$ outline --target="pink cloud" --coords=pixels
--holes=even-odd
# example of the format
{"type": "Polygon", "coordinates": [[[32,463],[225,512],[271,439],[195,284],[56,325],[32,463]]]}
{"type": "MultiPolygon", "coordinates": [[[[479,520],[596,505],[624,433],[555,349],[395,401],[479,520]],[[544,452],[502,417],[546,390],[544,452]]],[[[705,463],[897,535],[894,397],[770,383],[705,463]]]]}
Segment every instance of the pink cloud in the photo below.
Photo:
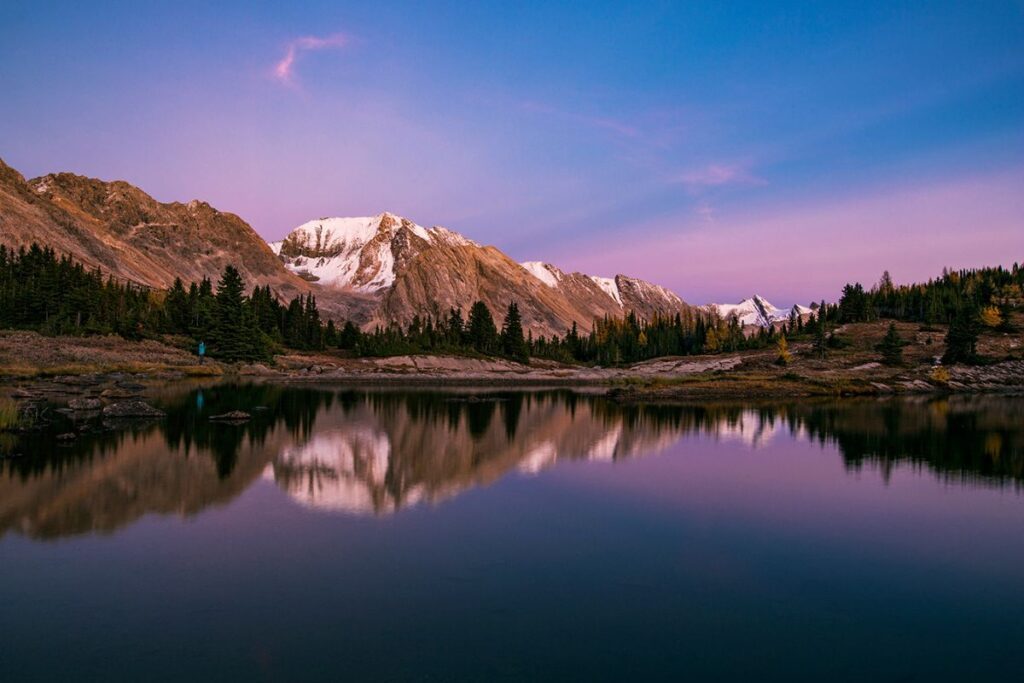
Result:
{"type": "Polygon", "coordinates": [[[273,77],[280,82],[286,84],[294,84],[295,64],[301,53],[309,51],[315,51],[340,48],[349,43],[349,37],[341,33],[323,37],[311,36],[302,36],[291,41],[287,44],[284,55],[275,65],[273,69],[273,77]]]}

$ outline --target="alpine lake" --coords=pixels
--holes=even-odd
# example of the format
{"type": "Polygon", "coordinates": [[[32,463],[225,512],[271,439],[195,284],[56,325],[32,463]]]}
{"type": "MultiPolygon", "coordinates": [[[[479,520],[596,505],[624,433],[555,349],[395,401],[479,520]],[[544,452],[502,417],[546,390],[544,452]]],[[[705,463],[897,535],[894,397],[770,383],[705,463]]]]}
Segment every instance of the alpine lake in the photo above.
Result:
{"type": "Polygon", "coordinates": [[[0,681],[261,681],[466,680],[1024,681],[1024,398],[991,396],[677,405],[621,405],[596,392],[561,389],[413,389],[271,384],[170,385],[149,389],[145,400],[167,414],[157,419],[118,420],[45,406],[46,427],[0,434],[0,681]],[[237,409],[251,416],[234,422],[209,419],[237,409]]]}

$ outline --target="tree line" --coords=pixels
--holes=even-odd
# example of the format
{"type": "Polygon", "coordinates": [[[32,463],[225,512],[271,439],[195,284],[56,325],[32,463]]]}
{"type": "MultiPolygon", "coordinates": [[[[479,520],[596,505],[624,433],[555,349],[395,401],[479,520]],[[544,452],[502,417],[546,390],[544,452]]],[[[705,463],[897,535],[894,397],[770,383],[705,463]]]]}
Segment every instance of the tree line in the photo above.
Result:
{"type": "MultiPolygon", "coordinates": [[[[465,318],[461,309],[451,309],[446,317],[416,316],[406,325],[394,323],[363,331],[350,320],[339,325],[321,315],[314,295],[301,295],[284,304],[268,286],[256,286],[247,296],[245,284],[237,269],[228,265],[215,285],[208,277],[187,286],[179,279],[165,292],[114,279],[43,246],[12,250],[0,245],[0,327],[36,330],[45,334],[117,334],[131,340],[171,334],[206,343],[210,355],[228,361],[265,361],[282,349],[312,350],[339,349],[355,356],[384,356],[423,353],[451,353],[506,357],[523,363],[532,357],[600,365],[630,363],[659,357],[730,352],[776,345],[781,363],[788,362],[787,338],[810,338],[814,354],[824,357],[828,349],[843,345],[833,332],[838,324],[887,318],[929,324],[948,323],[947,362],[968,361],[974,357],[978,333],[982,326],[1008,329],[1011,311],[1023,302],[1024,272],[1019,266],[950,271],[925,283],[895,286],[887,273],[870,290],[857,283],[846,285],[838,304],[819,303],[807,320],[793,313],[785,322],[750,333],[733,317],[726,319],[700,309],[642,319],[634,313],[597,319],[588,333],[581,333],[575,323],[565,335],[537,336],[525,332],[517,303],[508,305],[500,328],[485,302],[473,302],[465,318]]],[[[899,340],[893,328],[882,350],[889,361],[898,362],[899,340]]]]}
{"type": "Polygon", "coordinates": [[[211,355],[230,361],[268,360],[276,348],[323,349],[325,337],[333,328],[333,323],[323,325],[313,296],[298,296],[287,305],[280,303],[268,287],[257,287],[247,296],[244,281],[236,268],[227,265],[216,287],[208,277],[186,288],[179,278],[167,292],[104,276],[99,269],[88,269],[66,256],[58,256],[53,249],[34,245],[16,250],[0,245],[0,328],[29,329],[50,335],[116,334],[131,340],[166,335],[181,335],[207,344],[211,355]]]}
{"type": "Polygon", "coordinates": [[[524,333],[517,303],[510,303],[500,330],[486,304],[477,302],[471,307],[468,320],[463,321],[461,311],[454,311],[444,325],[416,317],[408,327],[388,326],[365,334],[349,320],[339,328],[333,320],[323,320],[313,295],[299,295],[284,305],[268,286],[257,286],[246,296],[243,278],[235,267],[227,265],[216,285],[207,277],[186,287],[179,277],[168,291],[156,290],[104,276],[99,269],[89,269],[67,256],[58,256],[54,249],[35,244],[15,250],[0,245],[0,328],[29,329],[51,335],[116,334],[131,340],[176,334],[204,344],[211,356],[228,361],[268,361],[275,351],[286,349],[308,350],[343,349],[357,355],[379,356],[430,351],[470,352],[502,356],[525,362],[532,351],[524,333]]]}
{"type": "MultiPolygon", "coordinates": [[[[1011,268],[997,267],[957,270],[944,269],[941,276],[923,283],[896,286],[887,270],[878,282],[867,291],[859,282],[845,285],[836,310],[836,322],[865,322],[880,319],[887,319],[919,323],[926,327],[936,324],[947,324],[946,349],[943,359],[946,363],[977,361],[977,339],[984,328],[1006,332],[1012,331],[1012,312],[1024,305],[1024,268],[1015,262],[1011,268]]],[[[891,326],[882,350],[891,363],[897,357],[895,331],[891,326]]]]}

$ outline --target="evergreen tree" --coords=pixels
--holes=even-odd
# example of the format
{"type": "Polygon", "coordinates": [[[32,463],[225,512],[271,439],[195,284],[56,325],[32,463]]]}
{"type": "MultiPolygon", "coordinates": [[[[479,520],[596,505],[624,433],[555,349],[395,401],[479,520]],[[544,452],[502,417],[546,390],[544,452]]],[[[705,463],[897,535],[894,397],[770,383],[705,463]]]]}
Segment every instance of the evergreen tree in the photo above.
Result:
{"type": "Polygon", "coordinates": [[[498,332],[490,311],[486,304],[481,301],[477,301],[471,306],[468,323],[468,340],[473,349],[481,353],[487,354],[494,353],[498,347],[498,332]]]}
{"type": "Polygon", "coordinates": [[[189,293],[192,323],[191,328],[191,335],[197,339],[204,339],[212,335],[216,316],[216,299],[214,294],[211,280],[204,277],[197,287],[194,282],[189,293]]]}
{"type": "Polygon", "coordinates": [[[360,330],[350,321],[346,321],[343,326],[338,339],[338,348],[345,350],[356,350],[359,346],[361,334],[360,330]]]}
{"type": "Polygon", "coordinates": [[[813,349],[815,353],[819,358],[823,359],[827,356],[828,342],[828,328],[826,303],[822,299],[817,312],[817,320],[814,328],[813,349]]]}
{"type": "Polygon", "coordinates": [[[843,292],[839,304],[839,318],[841,322],[863,322],[870,319],[868,299],[863,287],[860,283],[844,285],[843,292]]]}
{"type": "Polygon", "coordinates": [[[244,282],[238,270],[229,264],[225,269],[219,282],[216,296],[215,321],[211,339],[211,351],[218,357],[228,361],[251,361],[261,359],[267,355],[253,314],[244,296],[244,282]]]}
{"type": "Polygon", "coordinates": [[[447,344],[454,347],[460,346],[464,344],[465,326],[461,309],[451,308],[447,323],[446,338],[447,344]]]}
{"type": "Polygon", "coordinates": [[[973,307],[965,305],[956,313],[950,324],[946,339],[946,349],[943,359],[943,363],[948,364],[974,362],[977,358],[976,346],[979,334],[980,325],[977,312],[973,307]]]}
{"type": "Polygon", "coordinates": [[[524,337],[521,318],[516,302],[510,302],[503,325],[500,338],[503,354],[519,362],[525,363],[529,361],[529,348],[524,337]]]}
{"type": "Polygon", "coordinates": [[[189,297],[180,278],[176,278],[165,299],[165,305],[168,330],[175,334],[189,334],[191,315],[189,297]]]}
{"type": "Polygon", "coordinates": [[[902,365],[902,352],[903,342],[898,333],[895,323],[890,322],[887,333],[878,347],[882,356],[882,362],[887,365],[894,366],[902,365]]]}

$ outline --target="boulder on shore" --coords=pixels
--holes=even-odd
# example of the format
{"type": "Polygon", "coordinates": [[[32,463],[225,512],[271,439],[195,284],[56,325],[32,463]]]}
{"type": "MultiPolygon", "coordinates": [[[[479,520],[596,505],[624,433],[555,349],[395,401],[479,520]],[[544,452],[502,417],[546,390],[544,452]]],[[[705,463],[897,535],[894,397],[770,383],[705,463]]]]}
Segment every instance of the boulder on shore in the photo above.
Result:
{"type": "Polygon", "coordinates": [[[68,403],[68,407],[73,411],[79,412],[92,411],[97,411],[103,408],[102,402],[97,398],[83,397],[71,399],[68,403]]]}

